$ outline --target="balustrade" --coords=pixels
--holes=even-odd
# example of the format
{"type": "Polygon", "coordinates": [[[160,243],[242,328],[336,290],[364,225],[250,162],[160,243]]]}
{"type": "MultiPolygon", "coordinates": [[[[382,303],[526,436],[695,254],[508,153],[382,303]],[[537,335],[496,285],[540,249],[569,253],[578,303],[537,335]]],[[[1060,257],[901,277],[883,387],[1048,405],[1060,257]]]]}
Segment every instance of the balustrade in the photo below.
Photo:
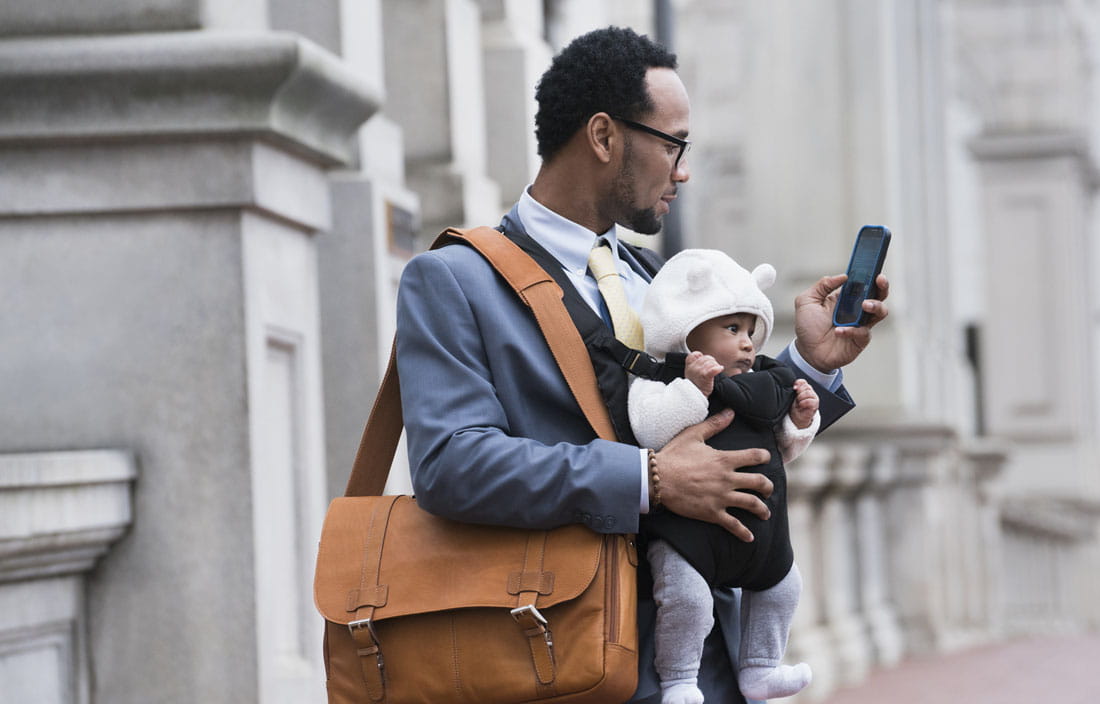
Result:
{"type": "Polygon", "coordinates": [[[814,669],[814,685],[794,701],[818,701],[838,687],[862,682],[873,668],[893,666],[905,656],[947,650],[995,636],[998,631],[998,576],[1001,539],[998,497],[993,485],[1006,455],[994,447],[976,446],[964,450],[953,430],[939,425],[897,424],[833,429],[788,467],[788,512],[796,558],[804,576],[804,593],[792,629],[788,661],[808,661],[814,669]]]}

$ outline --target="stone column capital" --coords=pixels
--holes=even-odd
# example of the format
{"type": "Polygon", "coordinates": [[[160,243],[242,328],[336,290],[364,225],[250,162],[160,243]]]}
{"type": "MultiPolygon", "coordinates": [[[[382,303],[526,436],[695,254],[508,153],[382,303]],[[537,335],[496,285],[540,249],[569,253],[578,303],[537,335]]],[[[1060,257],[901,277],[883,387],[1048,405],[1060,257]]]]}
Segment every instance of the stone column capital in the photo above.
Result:
{"type": "Polygon", "coordinates": [[[0,583],[80,573],[91,569],[95,563],[131,524],[131,485],[137,476],[136,461],[130,453],[122,450],[91,450],[0,455],[0,583]]]}
{"type": "Polygon", "coordinates": [[[291,33],[203,31],[121,35],[18,38],[0,41],[0,144],[156,139],[219,135],[254,135],[301,152],[330,166],[355,161],[355,136],[360,125],[381,107],[383,87],[367,84],[337,57],[305,39],[291,33]]]}

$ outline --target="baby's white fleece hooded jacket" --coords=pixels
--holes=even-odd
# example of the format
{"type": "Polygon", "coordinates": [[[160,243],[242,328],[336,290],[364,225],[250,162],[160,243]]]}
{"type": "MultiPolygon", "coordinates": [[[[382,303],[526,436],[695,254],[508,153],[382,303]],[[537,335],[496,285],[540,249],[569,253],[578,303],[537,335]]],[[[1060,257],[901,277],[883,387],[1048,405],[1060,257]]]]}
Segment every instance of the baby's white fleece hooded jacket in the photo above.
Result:
{"type": "MultiPolygon", "coordinates": [[[[751,273],[720,250],[688,249],[673,256],[657,273],[647,291],[640,317],[645,334],[646,352],[659,360],[674,352],[688,353],[687,337],[694,328],[707,320],[737,313],[748,313],[756,315],[757,321],[752,339],[757,355],[770,336],[774,319],[771,302],[763,292],[775,282],[776,272],[770,264],[760,264],[751,273]]],[[[636,377],[631,384],[628,403],[630,422],[640,446],[659,449],[684,429],[705,419],[708,412],[708,398],[689,380],[683,377],[668,384],[636,377]]],[[[776,436],[785,463],[798,456],[815,436],[820,423],[820,415],[816,413],[812,424],[806,429],[798,429],[787,414],[776,436]]]]}

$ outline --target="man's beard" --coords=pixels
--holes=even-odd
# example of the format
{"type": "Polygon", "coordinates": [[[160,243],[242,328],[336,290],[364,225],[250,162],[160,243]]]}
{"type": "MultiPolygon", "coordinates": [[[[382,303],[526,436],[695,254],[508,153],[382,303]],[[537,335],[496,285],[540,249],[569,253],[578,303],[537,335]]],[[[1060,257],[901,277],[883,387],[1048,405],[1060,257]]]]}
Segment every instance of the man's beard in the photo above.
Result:
{"type": "Polygon", "coordinates": [[[623,166],[614,183],[613,194],[617,201],[615,209],[616,213],[615,222],[640,234],[652,235],[658,233],[662,226],[660,218],[655,211],[655,207],[645,208],[637,208],[632,205],[635,199],[635,182],[632,164],[632,155],[631,142],[627,141],[624,147],[623,166]]]}

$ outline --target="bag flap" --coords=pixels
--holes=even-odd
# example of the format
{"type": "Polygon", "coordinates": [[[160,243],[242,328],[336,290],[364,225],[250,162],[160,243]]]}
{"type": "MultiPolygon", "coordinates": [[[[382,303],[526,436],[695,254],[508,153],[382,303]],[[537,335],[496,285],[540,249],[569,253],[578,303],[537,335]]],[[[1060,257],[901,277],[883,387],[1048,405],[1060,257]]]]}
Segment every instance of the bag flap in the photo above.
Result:
{"type": "Polygon", "coordinates": [[[577,597],[593,582],[599,564],[605,537],[578,523],[545,532],[461,523],[437,517],[420,509],[411,497],[339,497],[332,502],[325,519],[318,553],[313,592],[317,609],[329,621],[344,624],[356,619],[356,610],[363,606],[374,606],[374,621],[412,614],[475,607],[515,608],[520,592],[539,592],[535,605],[542,609],[577,597]]]}

